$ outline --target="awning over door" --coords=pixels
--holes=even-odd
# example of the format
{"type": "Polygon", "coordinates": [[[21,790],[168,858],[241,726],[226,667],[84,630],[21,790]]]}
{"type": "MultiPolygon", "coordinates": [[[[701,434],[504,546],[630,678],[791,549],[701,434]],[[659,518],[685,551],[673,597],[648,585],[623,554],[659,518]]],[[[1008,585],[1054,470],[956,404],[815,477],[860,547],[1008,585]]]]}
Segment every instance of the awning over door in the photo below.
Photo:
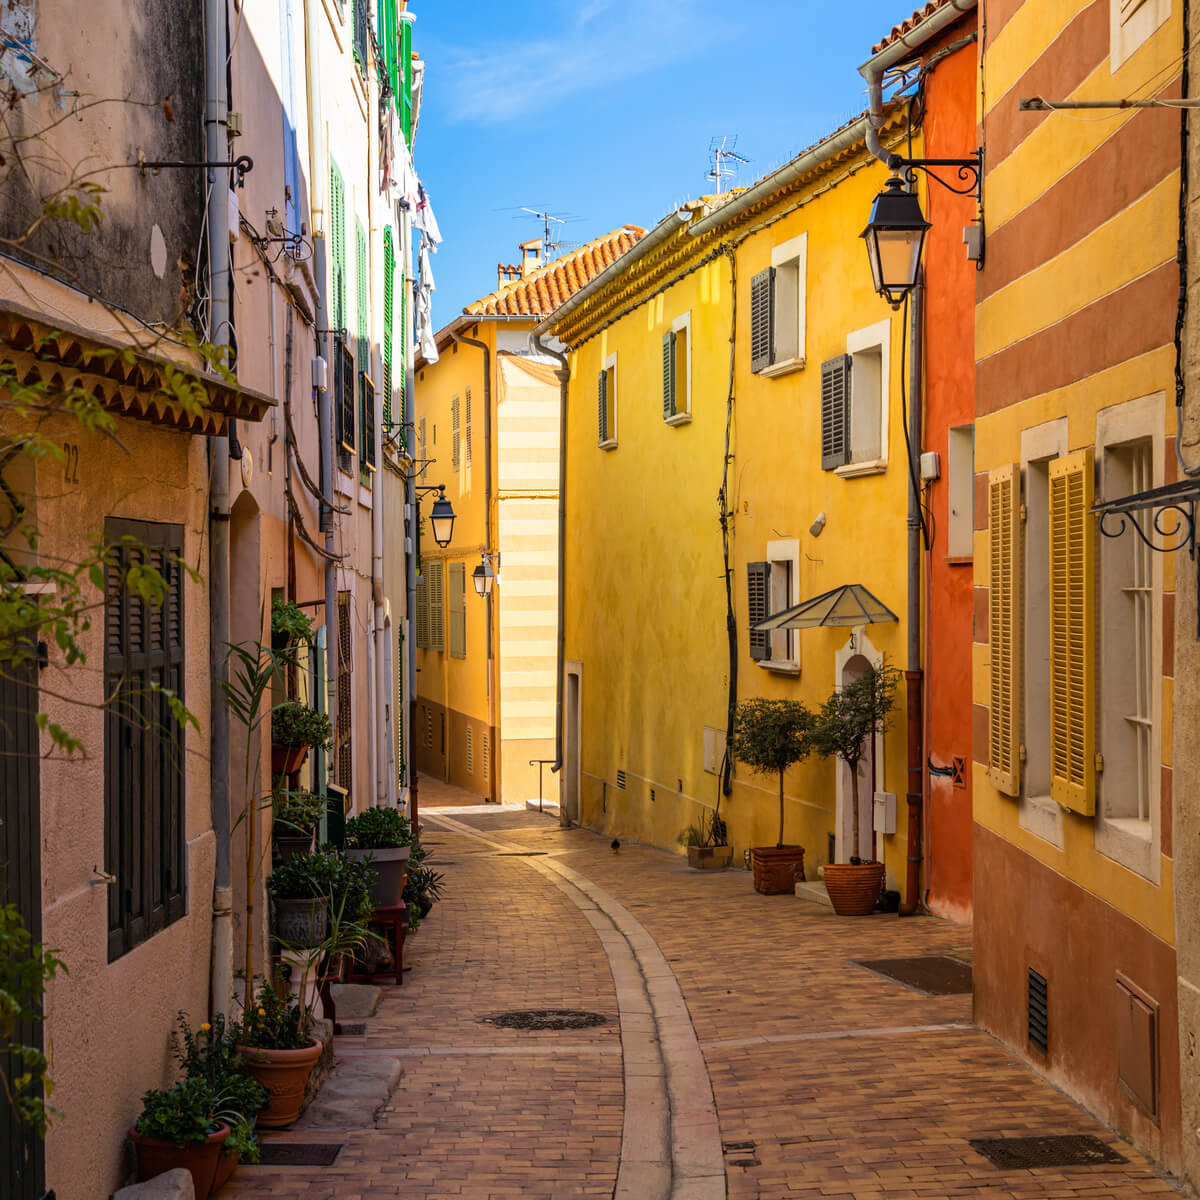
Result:
{"type": "Polygon", "coordinates": [[[858,583],[840,586],[767,618],[753,627],[757,631],[810,628],[824,626],[855,626],[864,624],[897,621],[898,617],[867,589],[858,583]]]}

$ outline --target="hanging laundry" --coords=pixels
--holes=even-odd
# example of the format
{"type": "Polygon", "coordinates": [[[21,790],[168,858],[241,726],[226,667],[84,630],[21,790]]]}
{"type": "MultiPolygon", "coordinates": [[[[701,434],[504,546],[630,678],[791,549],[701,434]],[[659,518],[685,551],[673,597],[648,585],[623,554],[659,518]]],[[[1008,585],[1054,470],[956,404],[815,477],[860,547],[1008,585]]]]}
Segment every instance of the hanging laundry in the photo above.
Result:
{"type": "Polygon", "coordinates": [[[437,246],[443,239],[430,203],[428,194],[423,184],[419,184],[419,197],[414,217],[414,225],[430,238],[432,251],[436,253],[437,246]]]}
{"type": "Polygon", "coordinates": [[[415,302],[415,332],[419,351],[428,364],[437,363],[439,356],[434,331],[432,313],[432,293],[436,289],[429,255],[437,248],[423,229],[418,256],[418,275],[415,302]]]}

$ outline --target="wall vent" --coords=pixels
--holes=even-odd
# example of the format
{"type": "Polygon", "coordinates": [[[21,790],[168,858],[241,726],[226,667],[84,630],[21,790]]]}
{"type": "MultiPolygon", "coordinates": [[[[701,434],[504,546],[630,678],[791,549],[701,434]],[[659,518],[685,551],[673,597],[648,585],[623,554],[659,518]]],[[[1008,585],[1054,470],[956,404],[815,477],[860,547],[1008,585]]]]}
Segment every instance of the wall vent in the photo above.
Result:
{"type": "Polygon", "coordinates": [[[655,802],[656,798],[656,792],[654,788],[651,788],[649,794],[650,802],[655,802]]]}
{"type": "Polygon", "coordinates": [[[1028,971],[1027,1023],[1029,1044],[1036,1050],[1044,1055],[1048,1053],[1048,1012],[1047,1007],[1048,989],[1047,980],[1031,967],[1028,971]]]}
{"type": "Polygon", "coordinates": [[[623,791],[626,790],[627,777],[625,770],[618,770],[616,784],[618,789],[623,791]]]}
{"type": "Polygon", "coordinates": [[[466,770],[468,774],[473,774],[473,732],[472,727],[468,724],[465,731],[466,747],[466,770]]]}
{"type": "Polygon", "coordinates": [[[490,734],[486,730],[483,735],[482,750],[482,772],[484,779],[490,781],[490,734]]]}

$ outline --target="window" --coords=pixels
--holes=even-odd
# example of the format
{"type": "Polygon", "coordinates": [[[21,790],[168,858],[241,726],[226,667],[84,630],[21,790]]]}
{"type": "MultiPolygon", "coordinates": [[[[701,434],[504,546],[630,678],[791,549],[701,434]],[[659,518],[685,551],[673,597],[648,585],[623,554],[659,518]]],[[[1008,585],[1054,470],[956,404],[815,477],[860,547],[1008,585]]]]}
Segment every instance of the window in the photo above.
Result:
{"type": "Polygon", "coordinates": [[[356,67],[360,75],[365,79],[368,63],[368,46],[371,34],[369,16],[367,11],[366,0],[352,0],[353,8],[353,54],[356,67]]]}
{"type": "Polygon", "coordinates": [[[394,277],[396,264],[391,230],[385,227],[383,245],[383,334],[382,357],[383,392],[383,423],[385,431],[390,432],[392,428],[393,372],[394,277]]]}
{"type": "Polygon", "coordinates": [[[356,220],[355,225],[356,271],[356,326],[357,342],[356,349],[357,359],[360,370],[368,370],[370,365],[368,278],[368,265],[367,242],[364,229],[360,221],[356,220]]]}
{"type": "Polygon", "coordinates": [[[351,794],[353,789],[352,726],[352,599],[350,591],[338,591],[337,596],[337,672],[336,677],[337,699],[335,740],[336,774],[338,785],[351,794]]]}
{"type": "Polygon", "coordinates": [[[365,484],[370,485],[372,475],[376,468],[376,435],[374,417],[374,384],[366,372],[360,372],[358,377],[359,385],[359,400],[358,409],[361,434],[360,477],[365,484]]]}
{"type": "Polygon", "coordinates": [[[105,709],[104,761],[105,869],[117,879],[108,890],[107,951],[111,962],[181,917],[185,912],[184,731],[172,715],[160,688],[183,697],[184,667],[183,526],[107,518],[104,525],[105,544],[112,548],[106,572],[104,674],[105,696],[113,697],[105,709]],[[161,573],[168,587],[162,605],[149,605],[124,584],[131,567],[152,566],[161,573]]]}
{"type": "Polygon", "coordinates": [[[440,653],[445,651],[445,619],[444,596],[443,565],[442,561],[430,561],[424,565],[428,595],[429,648],[440,653]]]}
{"type": "Polygon", "coordinates": [[[449,652],[452,658],[466,659],[466,567],[463,562],[449,564],[449,619],[450,645],[449,652]]]}
{"type": "Polygon", "coordinates": [[[350,471],[352,457],[356,451],[356,380],[353,355],[344,341],[335,338],[334,354],[335,439],[338,451],[338,465],[344,471],[350,471]]]}
{"type": "Polygon", "coordinates": [[[1171,15],[1171,0],[1110,0],[1110,70],[1115,73],[1132,55],[1171,15]]]}
{"type": "Polygon", "coordinates": [[[750,656],[763,667],[772,670],[793,673],[799,670],[799,653],[798,630],[755,631],[754,625],[770,616],[780,613],[798,602],[799,556],[799,543],[796,538],[768,542],[766,561],[748,564],[748,622],[750,629],[750,656]]]}
{"type": "MultiPolygon", "coordinates": [[[[1160,877],[1163,649],[1162,608],[1163,601],[1162,556],[1152,552],[1133,527],[1099,542],[1097,634],[1097,746],[1104,766],[1098,777],[1096,847],[1102,853],[1157,883],[1160,877]]],[[[1162,394],[1114,406],[1098,413],[1096,442],[1101,495],[1106,502],[1146,491],[1162,483],[1163,466],[1162,394]]],[[[1153,537],[1154,512],[1128,513],[1125,519],[1153,537]]]]}
{"type": "Polygon", "coordinates": [[[598,376],[598,446],[603,449],[614,449],[617,444],[617,410],[616,357],[615,353],[605,359],[603,367],[598,376]]]}
{"type": "Polygon", "coordinates": [[[460,469],[460,399],[457,395],[452,398],[451,410],[452,424],[452,470],[457,473],[460,469]]]}
{"type": "Polygon", "coordinates": [[[1050,793],[1050,771],[1049,584],[1049,459],[1028,462],[1025,474],[1025,501],[1027,516],[1024,526],[1025,553],[1024,624],[1024,766],[1026,795],[1048,797],[1050,793]]]}
{"type": "Polygon", "coordinates": [[[968,559],[973,557],[974,537],[974,433],[972,424],[949,429],[947,449],[948,518],[947,553],[951,559],[968,559]]]}
{"type": "Polygon", "coordinates": [[[414,635],[417,649],[428,650],[430,646],[430,634],[429,625],[430,621],[427,578],[424,572],[416,580],[415,599],[416,607],[414,635]]]}
{"type": "Polygon", "coordinates": [[[882,472],[887,464],[888,385],[890,322],[886,320],[847,336],[846,354],[822,364],[821,414],[822,418],[822,468],[846,477],[882,472]]]}
{"type": "Polygon", "coordinates": [[[805,364],[807,233],[772,248],[771,267],[752,278],[751,286],[751,371],[769,376],[780,375],[803,368],[805,364]]]}
{"type": "Polygon", "coordinates": [[[690,401],[691,393],[690,312],[675,319],[669,332],[664,334],[662,346],[662,375],[663,417],[665,422],[672,425],[685,423],[691,419],[690,401]]]}

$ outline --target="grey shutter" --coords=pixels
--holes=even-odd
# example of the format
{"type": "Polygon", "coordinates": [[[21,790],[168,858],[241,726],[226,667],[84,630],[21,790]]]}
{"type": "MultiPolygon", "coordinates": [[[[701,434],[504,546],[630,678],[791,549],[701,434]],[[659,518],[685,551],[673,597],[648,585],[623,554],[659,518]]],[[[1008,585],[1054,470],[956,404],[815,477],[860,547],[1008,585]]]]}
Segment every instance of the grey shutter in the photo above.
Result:
{"type": "Polygon", "coordinates": [[[675,391],[675,332],[664,333],[662,354],[663,366],[663,416],[665,420],[676,414],[675,391]]]}
{"type": "Polygon", "coordinates": [[[600,370],[598,378],[598,441],[601,445],[608,439],[607,418],[607,370],[600,370]]]}
{"type": "Polygon", "coordinates": [[[752,372],[759,372],[774,363],[774,314],[775,268],[771,267],[751,278],[750,348],[752,372]]]}
{"type": "Polygon", "coordinates": [[[446,618],[445,609],[443,565],[441,561],[426,563],[428,586],[430,631],[430,649],[440,653],[445,653],[445,632],[446,618]]]}
{"type": "Polygon", "coordinates": [[[756,631],[753,625],[769,617],[768,607],[770,562],[752,562],[747,564],[748,600],[749,653],[753,660],[758,661],[770,658],[770,633],[766,631],[756,631]]]}
{"type": "Polygon", "coordinates": [[[823,362],[821,369],[821,440],[822,470],[829,470],[848,463],[850,459],[850,381],[851,359],[848,354],[823,362]]]}

